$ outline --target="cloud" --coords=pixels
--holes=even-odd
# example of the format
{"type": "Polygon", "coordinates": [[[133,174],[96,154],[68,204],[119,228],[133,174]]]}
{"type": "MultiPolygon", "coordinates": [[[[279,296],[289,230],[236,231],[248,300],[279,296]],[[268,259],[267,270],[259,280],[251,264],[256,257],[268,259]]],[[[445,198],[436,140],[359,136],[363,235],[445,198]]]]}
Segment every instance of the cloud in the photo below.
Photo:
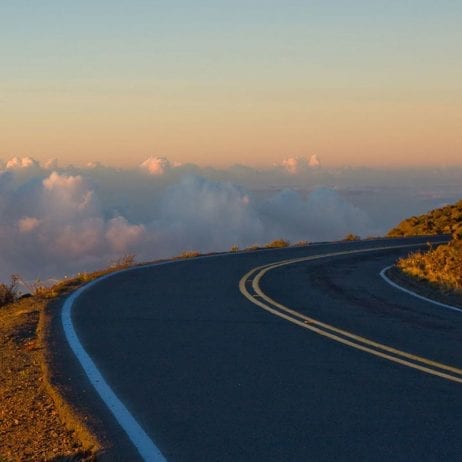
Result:
{"type": "Polygon", "coordinates": [[[146,232],[144,225],[130,225],[125,218],[120,216],[110,220],[108,223],[105,235],[112,251],[121,254],[129,252],[132,249],[136,248],[136,245],[140,243],[144,237],[146,232]]]}
{"type": "Polygon", "coordinates": [[[307,172],[311,169],[320,167],[320,162],[318,156],[315,154],[308,159],[304,157],[290,157],[283,160],[280,164],[275,164],[276,168],[280,168],[286,172],[291,175],[299,175],[307,172]]]}
{"type": "Polygon", "coordinates": [[[57,170],[58,168],[58,159],[56,158],[51,158],[47,160],[44,165],[44,169],[49,170],[57,170]]]}
{"type": "Polygon", "coordinates": [[[167,158],[163,157],[150,157],[144,161],[140,165],[140,169],[147,171],[150,175],[159,176],[163,175],[169,172],[174,168],[178,167],[182,164],[178,163],[171,163],[167,158]]]}
{"type": "Polygon", "coordinates": [[[96,213],[97,206],[94,192],[83,178],[82,176],[63,175],[53,171],[49,176],[43,180],[43,189],[42,198],[44,207],[48,208],[52,206],[51,216],[65,216],[66,218],[70,216],[77,217],[81,214],[86,213],[96,213]]]}
{"type": "Polygon", "coordinates": [[[14,157],[7,161],[6,165],[6,169],[9,170],[17,170],[24,169],[37,168],[39,167],[39,163],[30,157],[25,157],[21,158],[17,157],[14,157]]]}
{"type": "Polygon", "coordinates": [[[18,222],[18,227],[20,232],[23,233],[27,233],[31,232],[39,226],[40,222],[37,218],[31,217],[22,217],[18,222]]]}
{"type": "Polygon", "coordinates": [[[209,251],[226,249],[234,244],[247,245],[261,237],[264,230],[261,222],[246,192],[241,188],[231,183],[211,181],[202,177],[187,175],[167,189],[161,199],[161,207],[158,220],[154,221],[152,225],[165,243],[172,249],[197,249],[209,251]]]}
{"type": "Polygon", "coordinates": [[[235,245],[244,247],[282,237],[295,242],[300,240],[319,241],[338,239],[351,232],[364,236],[382,233],[405,217],[422,212],[443,201],[448,202],[462,195],[461,172],[450,170],[431,173],[385,172],[348,169],[331,171],[319,168],[319,158],[288,158],[275,167],[265,169],[237,166],[222,170],[179,164],[160,157],[146,159],[141,168],[118,169],[95,162],[84,167],[60,167],[56,163],[43,167],[31,158],[12,158],[0,173],[0,282],[13,273],[19,273],[28,279],[56,277],[97,269],[127,253],[134,253],[139,261],[174,256],[185,250],[210,251],[224,251],[235,245]],[[449,185],[446,189],[441,186],[445,181],[449,185]]]}
{"type": "Polygon", "coordinates": [[[321,165],[321,163],[317,155],[316,154],[312,154],[314,155],[311,155],[309,160],[308,163],[309,167],[314,168],[319,168],[321,165]]]}

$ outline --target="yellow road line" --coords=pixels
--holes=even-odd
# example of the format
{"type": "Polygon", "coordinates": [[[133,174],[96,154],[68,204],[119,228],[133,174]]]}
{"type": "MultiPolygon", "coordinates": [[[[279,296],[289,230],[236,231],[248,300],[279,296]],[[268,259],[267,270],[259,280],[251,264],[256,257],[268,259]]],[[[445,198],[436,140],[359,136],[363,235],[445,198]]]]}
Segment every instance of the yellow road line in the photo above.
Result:
{"type": "Polygon", "coordinates": [[[338,252],[286,260],[257,267],[250,271],[241,278],[239,285],[241,293],[253,303],[269,312],[316,333],[335,341],[403,365],[462,384],[462,378],[456,375],[462,375],[462,369],[458,368],[402,351],[384,344],[379,343],[304,315],[285,306],[267,296],[260,288],[260,280],[266,273],[276,268],[306,261],[330,257],[384,250],[421,246],[421,244],[416,244],[338,252]],[[251,281],[255,295],[250,294],[246,286],[251,281]],[[455,376],[442,371],[453,372],[455,376]],[[258,296],[261,300],[257,300],[254,296],[258,296]]]}

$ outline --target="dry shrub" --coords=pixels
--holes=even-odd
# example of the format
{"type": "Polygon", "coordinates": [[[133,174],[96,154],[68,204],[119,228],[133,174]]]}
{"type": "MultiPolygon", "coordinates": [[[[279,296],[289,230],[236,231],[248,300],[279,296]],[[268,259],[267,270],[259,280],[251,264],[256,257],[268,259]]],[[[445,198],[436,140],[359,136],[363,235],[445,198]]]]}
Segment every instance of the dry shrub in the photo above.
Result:
{"type": "Polygon", "coordinates": [[[115,260],[111,261],[109,267],[89,273],[87,272],[82,272],[70,278],[66,276],[55,284],[51,286],[44,285],[40,280],[36,280],[32,285],[28,285],[24,280],[23,283],[33,295],[41,298],[48,299],[56,297],[67,293],[78,288],[80,286],[106,274],[110,273],[133,266],[135,262],[135,254],[126,254],[115,260]]]}
{"type": "Polygon", "coordinates": [[[349,234],[345,236],[343,240],[346,241],[356,241],[360,240],[360,238],[359,236],[352,233],[349,233],[349,234]]]}
{"type": "Polygon", "coordinates": [[[201,255],[201,253],[197,251],[193,251],[191,250],[189,251],[185,251],[181,253],[178,257],[179,258],[192,258],[197,257],[201,255]]]}
{"type": "MultiPolygon", "coordinates": [[[[135,255],[133,254],[125,254],[118,258],[118,259],[111,261],[110,266],[111,268],[116,269],[121,269],[129,267],[134,265],[135,263],[135,255]]],[[[78,273],[81,274],[87,274],[85,273],[78,273]]]]}
{"type": "Polygon", "coordinates": [[[266,244],[265,243],[265,248],[285,248],[289,246],[290,244],[290,242],[281,238],[272,241],[266,244]]]}
{"type": "Polygon", "coordinates": [[[10,276],[10,284],[0,283],[0,307],[14,302],[18,299],[20,295],[18,287],[19,276],[14,274],[10,276]]]}
{"type": "Polygon", "coordinates": [[[446,290],[453,290],[462,291],[462,241],[458,240],[452,240],[449,244],[440,246],[434,249],[431,246],[429,251],[425,252],[420,251],[412,253],[407,257],[399,260],[397,264],[402,271],[412,276],[428,281],[437,285],[446,290]]]}

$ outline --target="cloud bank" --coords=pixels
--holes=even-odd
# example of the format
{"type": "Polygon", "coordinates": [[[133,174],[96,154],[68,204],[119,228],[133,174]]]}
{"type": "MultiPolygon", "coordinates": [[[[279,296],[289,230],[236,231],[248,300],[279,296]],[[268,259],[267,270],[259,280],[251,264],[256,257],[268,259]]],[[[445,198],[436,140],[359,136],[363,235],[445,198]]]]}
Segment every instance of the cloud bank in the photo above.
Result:
{"type": "MultiPolygon", "coordinates": [[[[174,256],[186,250],[197,250],[203,252],[228,250],[233,245],[244,247],[282,237],[293,241],[321,241],[338,239],[350,232],[365,236],[385,231],[374,215],[378,203],[373,200],[384,195],[382,188],[374,197],[374,190],[363,184],[358,191],[358,177],[365,181],[365,176],[376,185],[381,174],[376,172],[328,171],[322,169],[318,157],[289,158],[266,170],[257,170],[243,166],[235,166],[221,171],[188,164],[179,164],[162,157],[150,157],[133,169],[123,170],[105,166],[95,162],[83,168],[69,167],[59,168],[56,159],[42,165],[30,157],[13,158],[2,164],[0,175],[0,280],[4,280],[12,273],[19,273],[27,279],[61,277],[106,266],[110,261],[128,253],[134,253],[138,261],[174,256]]],[[[390,205],[384,199],[379,217],[384,220],[390,205]]],[[[419,201],[426,204],[444,198],[430,195],[419,201]]],[[[396,224],[389,213],[387,228],[396,224]]],[[[397,203],[403,203],[402,198],[389,195],[397,203]]],[[[403,175],[403,181],[409,182],[409,174],[403,175]]],[[[389,189],[396,195],[397,188],[393,186],[389,189]]]]}

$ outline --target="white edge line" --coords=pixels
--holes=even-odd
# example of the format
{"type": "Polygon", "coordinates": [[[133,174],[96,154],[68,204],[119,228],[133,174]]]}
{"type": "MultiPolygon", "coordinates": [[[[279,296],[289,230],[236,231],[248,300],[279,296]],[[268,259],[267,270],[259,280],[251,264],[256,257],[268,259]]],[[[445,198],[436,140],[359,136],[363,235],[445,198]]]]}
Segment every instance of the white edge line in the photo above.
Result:
{"type": "Polygon", "coordinates": [[[64,302],[61,314],[62,325],[65,333],[66,338],[71,348],[81,365],[93,386],[138,451],[144,461],[149,462],[166,462],[165,458],[152,440],[146,433],[108,384],[101,373],[80,342],[73,325],[71,315],[74,302],[83,292],[97,283],[114,275],[142,267],[136,267],[123,270],[108,274],[97,279],[81,287],[70,295],[64,302]]]}
{"type": "Polygon", "coordinates": [[[111,412],[145,462],[168,462],[160,450],[151,439],[111,388],[81,343],[72,322],[72,310],[75,300],[84,292],[98,283],[115,275],[131,271],[187,261],[229,256],[234,254],[224,253],[225,254],[199,256],[192,259],[186,258],[153,263],[127,268],[104,275],[82,286],[65,299],[61,313],[61,320],[66,339],[93,387],[111,412]]]}
{"type": "Polygon", "coordinates": [[[380,275],[387,283],[396,288],[406,293],[422,300],[444,308],[449,309],[453,311],[462,312],[462,309],[451,305],[445,304],[429,298],[425,297],[403,287],[394,282],[386,276],[386,272],[395,265],[391,265],[386,267],[381,270],[380,275]]]}

